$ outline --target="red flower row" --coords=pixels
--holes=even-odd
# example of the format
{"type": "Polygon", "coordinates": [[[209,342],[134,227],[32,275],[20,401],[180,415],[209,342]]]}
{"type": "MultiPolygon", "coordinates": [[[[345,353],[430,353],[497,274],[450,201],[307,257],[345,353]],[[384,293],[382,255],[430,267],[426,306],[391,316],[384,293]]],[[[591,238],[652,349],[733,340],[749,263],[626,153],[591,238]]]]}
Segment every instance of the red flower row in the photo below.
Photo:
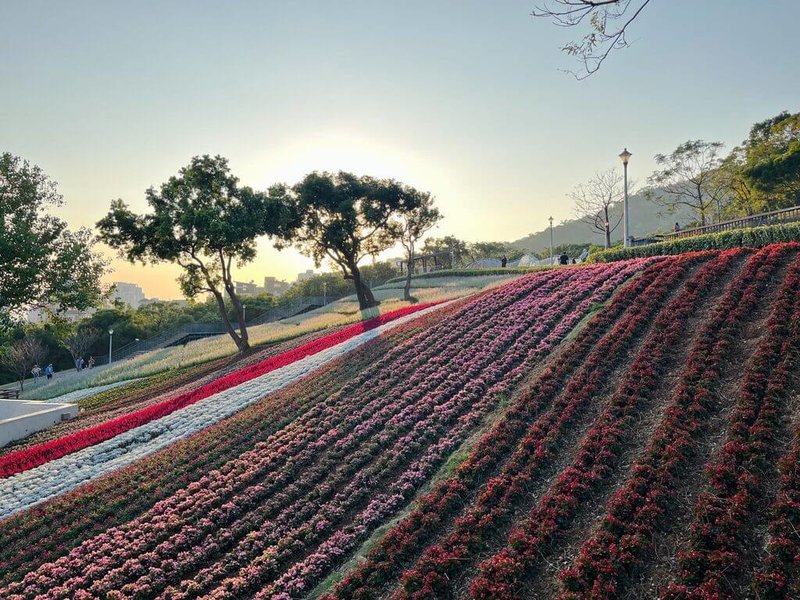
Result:
{"type": "Polygon", "coordinates": [[[763,493],[764,474],[769,471],[768,462],[776,442],[775,435],[781,421],[781,405],[785,397],[800,342],[800,262],[795,261],[785,278],[767,326],[767,332],[756,353],[751,359],[740,389],[740,393],[730,424],[726,441],[714,463],[707,468],[711,490],[700,495],[695,506],[689,546],[678,554],[678,580],[667,587],[665,597],[671,599],[696,598],[700,599],[724,595],[729,590],[723,580],[739,568],[743,528],[752,516],[763,493]]]}
{"type": "Polygon", "coordinates": [[[162,417],[210,396],[265,374],[343,342],[353,337],[396,319],[433,305],[419,304],[410,306],[361,322],[282,354],[237,371],[193,391],[182,394],[171,399],[133,412],[54,440],[0,457],[0,479],[32,468],[98,443],[162,417]]]}
{"type": "Polygon", "coordinates": [[[719,383],[722,365],[736,341],[736,336],[748,315],[761,299],[760,294],[776,271],[780,261],[796,246],[774,245],[759,251],[745,265],[736,285],[730,287],[699,334],[687,361],[681,382],[661,425],[642,456],[634,465],[626,484],[611,499],[608,511],[597,532],[582,545],[578,559],[570,569],[561,573],[561,580],[567,590],[565,598],[596,598],[617,597],[621,579],[638,566],[651,547],[651,540],[659,521],[672,497],[682,469],[692,452],[697,435],[704,428],[709,412],[714,411],[714,391],[719,383]]]}

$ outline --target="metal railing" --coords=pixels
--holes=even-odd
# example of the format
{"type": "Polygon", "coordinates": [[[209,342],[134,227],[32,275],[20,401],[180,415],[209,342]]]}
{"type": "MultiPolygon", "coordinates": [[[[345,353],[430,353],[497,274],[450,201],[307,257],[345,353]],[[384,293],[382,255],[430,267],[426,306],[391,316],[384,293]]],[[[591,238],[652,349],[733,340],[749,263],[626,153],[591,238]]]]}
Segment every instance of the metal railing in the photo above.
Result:
{"type": "Polygon", "coordinates": [[[667,241],[700,235],[773,224],[800,221],[800,205],[795,207],[763,213],[731,220],[715,224],[683,230],[662,235],[662,241],[667,241]]]}

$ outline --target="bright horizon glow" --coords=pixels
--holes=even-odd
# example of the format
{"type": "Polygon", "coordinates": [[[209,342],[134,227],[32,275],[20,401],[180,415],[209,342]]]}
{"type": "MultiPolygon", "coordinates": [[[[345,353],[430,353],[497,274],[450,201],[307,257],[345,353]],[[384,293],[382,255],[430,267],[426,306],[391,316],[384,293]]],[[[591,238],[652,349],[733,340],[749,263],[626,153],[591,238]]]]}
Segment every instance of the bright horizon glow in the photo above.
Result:
{"type": "MultiPolygon", "coordinates": [[[[67,3],[13,0],[5,2],[0,27],[0,76],[4,89],[0,119],[1,148],[40,166],[59,186],[66,205],[55,212],[73,227],[93,227],[115,198],[122,198],[138,213],[146,210],[144,191],[160,185],[198,154],[224,155],[241,183],[261,190],[280,181],[291,185],[313,170],[343,171],[394,179],[432,193],[446,218],[431,236],[453,235],[469,241],[511,241],[547,228],[551,213],[557,223],[574,216],[567,192],[598,170],[621,167],[618,155],[623,146],[632,151],[628,177],[643,184],[655,165],[652,157],[690,139],[720,140],[729,149],[745,138],[750,126],[783,110],[800,111],[800,67],[793,44],[800,6],[791,0],[775,0],[768,9],[745,0],[651,2],[631,31],[632,48],[614,53],[598,73],[581,83],[558,70],[576,66],[559,50],[572,32],[529,17],[532,2],[438,1],[409,0],[398,6],[357,0],[343,4],[312,0],[302,3],[239,0],[223,4],[195,1],[112,3],[83,0],[67,3]]],[[[260,240],[258,258],[235,273],[237,280],[263,282],[264,275],[289,280],[314,265],[294,250],[275,251],[268,240],[260,240]]],[[[109,280],[139,283],[148,297],[179,298],[175,266],[143,267],[115,259],[109,280]]]]}

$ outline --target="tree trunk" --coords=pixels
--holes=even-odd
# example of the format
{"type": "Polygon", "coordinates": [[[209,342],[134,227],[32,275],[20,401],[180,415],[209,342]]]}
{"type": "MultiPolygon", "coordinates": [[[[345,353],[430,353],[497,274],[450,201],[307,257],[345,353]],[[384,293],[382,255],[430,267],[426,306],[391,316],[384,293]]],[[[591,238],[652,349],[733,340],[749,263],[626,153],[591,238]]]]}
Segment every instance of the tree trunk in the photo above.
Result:
{"type": "Polygon", "coordinates": [[[405,284],[404,289],[404,300],[411,301],[412,299],[410,292],[411,288],[411,283],[413,271],[413,258],[414,254],[413,247],[408,251],[407,271],[405,284]]]}
{"type": "Polygon", "coordinates": [[[360,309],[363,310],[376,306],[379,304],[375,299],[373,294],[361,277],[360,271],[355,263],[351,263],[349,266],[357,296],[359,303],[360,309]]]}
{"type": "Polygon", "coordinates": [[[243,341],[241,337],[237,334],[228,317],[223,297],[221,293],[217,291],[212,291],[213,294],[217,302],[221,317],[226,330],[235,343],[239,351],[243,352],[249,348],[247,341],[243,341]]]}
{"type": "Polygon", "coordinates": [[[606,205],[604,208],[604,218],[605,216],[604,225],[605,245],[605,249],[609,249],[611,246],[611,235],[609,217],[608,208],[606,205]]]}
{"type": "Polygon", "coordinates": [[[240,351],[243,352],[249,349],[249,336],[244,319],[244,312],[240,298],[236,295],[233,283],[229,281],[225,281],[225,287],[229,297],[230,297],[239,325],[239,331],[240,343],[237,345],[240,351]]]}

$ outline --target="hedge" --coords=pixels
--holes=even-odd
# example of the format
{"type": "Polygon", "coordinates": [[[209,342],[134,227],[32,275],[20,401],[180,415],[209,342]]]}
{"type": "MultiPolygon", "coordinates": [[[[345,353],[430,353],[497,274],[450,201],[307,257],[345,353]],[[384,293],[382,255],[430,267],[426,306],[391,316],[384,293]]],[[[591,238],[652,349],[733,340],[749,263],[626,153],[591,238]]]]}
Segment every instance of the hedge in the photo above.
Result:
{"type": "Polygon", "coordinates": [[[779,242],[800,241],[800,223],[789,223],[740,229],[679,239],[672,241],[663,242],[628,248],[614,248],[598,252],[589,256],[586,262],[611,262],[634,258],[678,254],[691,251],[712,250],[718,250],[744,246],[756,248],[779,242]]]}

